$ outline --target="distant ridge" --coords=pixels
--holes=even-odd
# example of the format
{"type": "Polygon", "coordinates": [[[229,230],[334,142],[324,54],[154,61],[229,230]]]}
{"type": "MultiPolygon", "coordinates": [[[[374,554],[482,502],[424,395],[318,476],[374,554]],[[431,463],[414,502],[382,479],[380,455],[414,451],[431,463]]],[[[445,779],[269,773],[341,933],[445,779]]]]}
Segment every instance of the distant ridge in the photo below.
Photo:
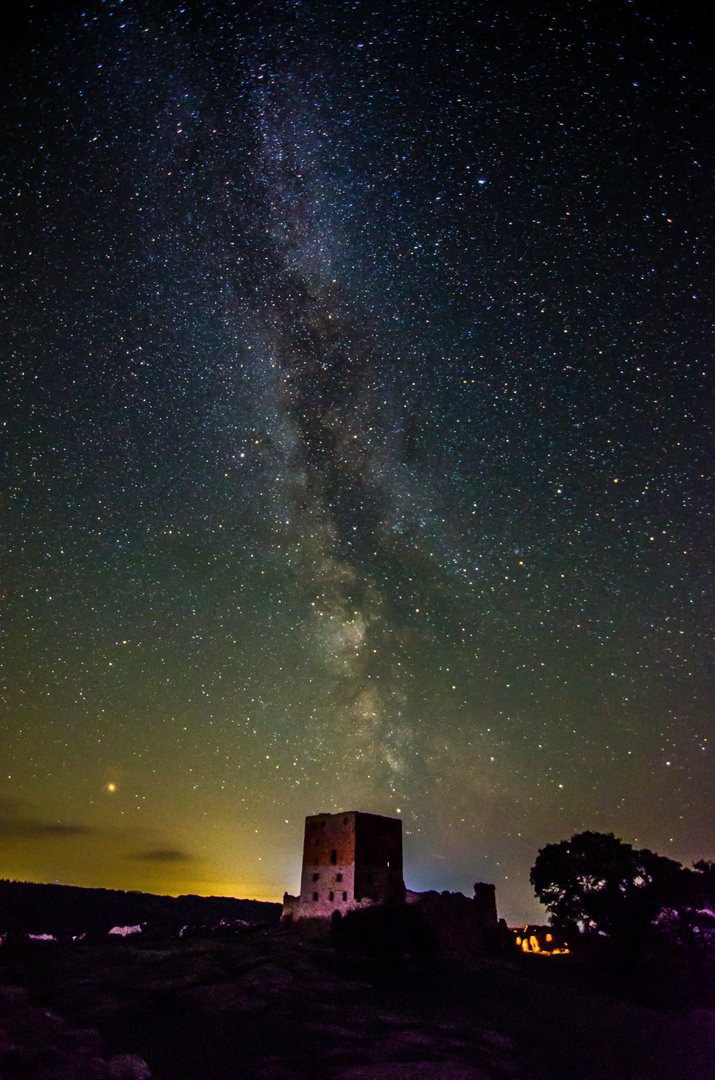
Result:
{"type": "Polygon", "coordinates": [[[183,926],[218,925],[222,919],[228,922],[241,920],[252,925],[279,923],[281,904],[226,897],[203,897],[196,895],[173,897],[141,892],[0,880],[0,935],[7,932],[39,934],[44,933],[62,936],[84,933],[105,934],[114,926],[144,924],[147,932],[178,933],[183,926]]]}

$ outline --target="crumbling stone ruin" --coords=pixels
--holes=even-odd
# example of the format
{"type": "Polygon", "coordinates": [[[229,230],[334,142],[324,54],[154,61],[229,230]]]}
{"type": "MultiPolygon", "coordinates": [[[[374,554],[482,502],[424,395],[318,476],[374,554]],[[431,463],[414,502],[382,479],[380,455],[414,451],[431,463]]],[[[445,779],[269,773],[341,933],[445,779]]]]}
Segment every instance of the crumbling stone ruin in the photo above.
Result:
{"type": "Polygon", "coordinates": [[[496,903],[495,886],[489,883],[474,883],[474,897],[468,897],[461,893],[428,891],[421,893],[406,891],[405,902],[419,912],[441,946],[457,949],[467,944],[477,948],[492,950],[502,948],[507,942],[511,945],[511,937],[503,920],[498,920],[496,903]]]}
{"type": "Polygon", "coordinates": [[[471,942],[476,945],[490,943],[498,927],[495,886],[487,883],[476,883],[473,899],[460,893],[414,892],[406,890],[403,882],[402,835],[402,820],[355,811],[334,814],[323,813],[306,818],[304,840],[300,896],[284,895],[282,922],[287,923],[309,920],[334,921],[349,912],[376,905],[409,906],[420,914],[442,944],[457,945],[461,942],[471,942]]]}

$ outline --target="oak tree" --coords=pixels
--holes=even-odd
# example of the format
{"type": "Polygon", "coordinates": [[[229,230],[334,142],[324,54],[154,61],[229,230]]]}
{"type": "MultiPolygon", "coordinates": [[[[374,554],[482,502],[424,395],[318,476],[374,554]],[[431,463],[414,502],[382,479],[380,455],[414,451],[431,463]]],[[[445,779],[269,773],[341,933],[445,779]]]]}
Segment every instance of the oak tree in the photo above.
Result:
{"type": "Polygon", "coordinates": [[[682,877],[685,872],[679,863],[645,849],[637,850],[613,835],[586,831],[556,844],[549,844],[540,850],[530,875],[538,900],[545,904],[555,926],[569,935],[607,935],[622,948],[634,954],[640,951],[647,931],[664,909],[677,904],[682,877]]]}

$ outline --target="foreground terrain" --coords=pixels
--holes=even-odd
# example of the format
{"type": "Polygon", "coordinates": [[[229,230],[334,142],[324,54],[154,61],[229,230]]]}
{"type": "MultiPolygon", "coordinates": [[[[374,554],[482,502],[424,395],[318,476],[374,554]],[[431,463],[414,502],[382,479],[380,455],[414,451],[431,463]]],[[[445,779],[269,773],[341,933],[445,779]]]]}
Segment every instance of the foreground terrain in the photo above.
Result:
{"type": "Polygon", "coordinates": [[[492,958],[444,953],[416,958],[359,955],[327,940],[305,938],[289,928],[247,929],[231,937],[185,940],[136,938],[74,942],[9,941],[0,946],[0,1075],[5,1078],[175,1080],[488,1080],[710,1080],[713,1057],[712,1014],[702,1007],[650,1008],[590,977],[575,958],[510,955],[492,958]]]}

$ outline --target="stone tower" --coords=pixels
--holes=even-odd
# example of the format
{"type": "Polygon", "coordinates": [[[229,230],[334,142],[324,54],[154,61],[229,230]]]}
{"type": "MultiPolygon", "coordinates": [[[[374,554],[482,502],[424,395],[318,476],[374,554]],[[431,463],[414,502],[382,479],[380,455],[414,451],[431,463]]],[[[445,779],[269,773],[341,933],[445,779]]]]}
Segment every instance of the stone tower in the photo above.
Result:
{"type": "Polygon", "coordinates": [[[389,902],[401,900],[404,896],[402,856],[402,820],[354,811],[335,814],[324,813],[306,817],[300,897],[284,897],[284,915],[294,919],[309,918],[330,918],[336,911],[343,914],[364,902],[389,902]]]}

